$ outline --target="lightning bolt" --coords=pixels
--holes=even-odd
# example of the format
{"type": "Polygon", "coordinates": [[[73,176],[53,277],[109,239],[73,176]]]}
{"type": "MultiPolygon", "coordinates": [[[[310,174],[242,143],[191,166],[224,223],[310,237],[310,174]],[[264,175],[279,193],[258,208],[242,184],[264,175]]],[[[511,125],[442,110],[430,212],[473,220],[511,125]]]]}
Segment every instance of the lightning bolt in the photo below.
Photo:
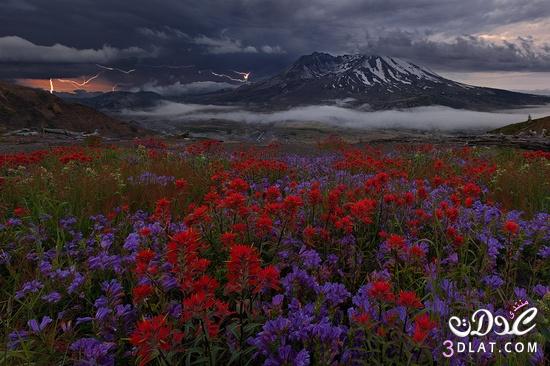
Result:
{"type": "Polygon", "coordinates": [[[233,81],[244,83],[247,82],[250,74],[250,72],[246,73],[242,72],[232,71],[242,76],[244,77],[241,79],[237,79],[225,74],[219,74],[212,71],[210,73],[218,77],[223,77],[229,79],[233,81]]]}
{"type": "Polygon", "coordinates": [[[246,82],[247,82],[249,77],[251,73],[252,72],[245,72],[233,71],[233,72],[242,76],[243,77],[243,81],[246,82]]]}
{"type": "Polygon", "coordinates": [[[118,85],[119,84],[115,84],[114,86],[113,84],[112,91],[113,92],[115,92],[118,85]]]}
{"type": "Polygon", "coordinates": [[[50,77],[49,81],[50,85],[50,92],[52,95],[54,91],[54,87],[52,79],[50,77]]]}
{"type": "Polygon", "coordinates": [[[104,66],[102,65],[96,64],[97,67],[107,70],[112,71],[117,71],[125,74],[129,74],[136,71],[136,69],[125,70],[113,67],[104,66]]]}
{"type": "Polygon", "coordinates": [[[95,75],[87,79],[86,79],[81,83],[78,82],[73,80],[67,79],[57,79],[57,81],[65,83],[71,83],[76,86],[79,87],[83,87],[92,81],[97,78],[101,75],[101,72],[100,72],[95,75]]]}

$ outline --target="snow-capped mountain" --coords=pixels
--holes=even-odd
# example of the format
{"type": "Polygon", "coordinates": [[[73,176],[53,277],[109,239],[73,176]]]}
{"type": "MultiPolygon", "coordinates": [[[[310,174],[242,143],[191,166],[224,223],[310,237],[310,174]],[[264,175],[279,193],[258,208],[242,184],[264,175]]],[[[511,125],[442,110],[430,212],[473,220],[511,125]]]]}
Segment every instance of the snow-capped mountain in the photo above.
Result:
{"type": "Polygon", "coordinates": [[[398,58],[381,56],[353,55],[333,56],[329,54],[316,52],[299,58],[296,62],[279,74],[269,79],[245,85],[229,92],[216,93],[198,98],[197,102],[246,104],[262,107],[282,108],[300,105],[323,104],[332,104],[375,109],[382,109],[434,105],[440,105],[458,108],[484,110],[550,103],[550,98],[495,89],[467,85],[447,79],[426,68],[398,58]]]}
{"type": "Polygon", "coordinates": [[[332,83],[325,85],[326,88],[345,88],[363,90],[367,90],[377,85],[382,85],[389,90],[398,89],[402,86],[420,82],[429,83],[444,83],[448,81],[427,69],[418,66],[414,64],[397,58],[374,56],[354,55],[332,56],[328,54],[316,53],[300,58],[285,74],[286,78],[297,79],[314,79],[325,78],[332,83]]]}

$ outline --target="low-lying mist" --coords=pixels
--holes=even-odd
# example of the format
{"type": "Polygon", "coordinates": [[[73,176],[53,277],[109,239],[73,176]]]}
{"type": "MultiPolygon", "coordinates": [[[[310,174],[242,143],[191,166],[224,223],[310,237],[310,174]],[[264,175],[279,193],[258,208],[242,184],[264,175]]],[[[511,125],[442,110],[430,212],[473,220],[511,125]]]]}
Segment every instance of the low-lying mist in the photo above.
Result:
{"type": "Polygon", "coordinates": [[[420,107],[407,109],[380,111],[361,111],[337,106],[321,105],[298,107],[283,111],[263,112],[252,111],[236,107],[176,103],[171,102],[164,102],[155,108],[144,110],[125,110],[121,113],[129,117],[158,122],[163,121],[176,128],[179,121],[184,124],[209,120],[220,120],[251,124],[268,124],[290,122],[314,123],[334,127],[358,129],[379,129],[436,130],[448,132],[457,132],[462,131],[481,132],[490,130],[510,124],[527,120],[529,114],[534,118],[550,115],[550,105],[493,112],[483,112],[455,109],[439,106],[420,107]]]}

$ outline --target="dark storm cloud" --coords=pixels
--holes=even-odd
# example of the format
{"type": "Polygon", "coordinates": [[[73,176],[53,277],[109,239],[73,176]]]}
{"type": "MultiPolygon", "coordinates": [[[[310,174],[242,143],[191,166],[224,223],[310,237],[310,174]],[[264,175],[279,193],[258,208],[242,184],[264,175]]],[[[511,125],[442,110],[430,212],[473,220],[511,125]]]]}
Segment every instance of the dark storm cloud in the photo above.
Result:
{"type": "Polygon", "coordinates": [[[51,46],[45,46],[37,45],[25,39],[15,36],[7,36],[5,37],[0,37],[0,61],[7,62],[25,62],[66,63],[88,63],[92,62],[101,63],[106,63],[116,61],[120,59],[135,57],[152,57],[155,53],[148,53],[144,50],[138,47],[129,47],[124,49],[120,49],[105,45],[97,49],[79,49],[67,46],[57,43],[51,46]]]}
{"type": "Polygon", "coordinates": [[[512,41],[504,40],[500,43],[491,42],[477,36],[457,36],[445,41],[435,41],[413,33],[398,31],[393,31],[385,34],[371,37],[367,35],[365,44],[358,47],[361,51],[384,55],[389,54],[393,56],[408,58],[424,65],[431,66],[440,70],[453,71],[550,71],[550,53],[546,44],[541,47],[535,45],[533,39],[518,37],[512,41]]]}
{"type": "MultiPolygon", "coordinates": [[[[384,54],[401,57],[439,69],[470,71],[507,70],[550,71],[550,46],[542,28],[550,23],[550,2],[546,0],[331,0],[161,0],[157,1],[135,0],[131,1],[93,0],[0,0],[0,78],[14,78],[37,74],[36,64],[49,63],[43,69],[51,73],[55,62],[60,62],[57,74],[66,71],[72,76],[93,71],[93,63],[100,62],[129,67],[144,65],[197,65],[198,69],[217,70],[251,70],[255,76],[268,75],[286,66],[300,55],[317,51],[336,53],[358,52],[384,54]],[[507,30],[513,35],[518,24],[534,24],[533,34],[524,34],[520,37],[484,37],[480,35],[507,30]]],[[[159,70],[150,67],[137,77],[142,82],[176,83],[173,70],[160,77],[159,70]]]]}

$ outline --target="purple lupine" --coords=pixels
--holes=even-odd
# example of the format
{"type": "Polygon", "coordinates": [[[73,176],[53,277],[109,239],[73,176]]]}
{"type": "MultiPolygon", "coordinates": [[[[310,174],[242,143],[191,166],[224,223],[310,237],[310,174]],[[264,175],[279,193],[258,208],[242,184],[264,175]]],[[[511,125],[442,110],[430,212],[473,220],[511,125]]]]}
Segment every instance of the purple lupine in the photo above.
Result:
{"type": "Polygon", "coordinates": [[[48,294],[41,297],[43,300],[49,303],[56,303],[60,301],[62,297],[61,294],[55,291],[53,291],[48,294]]]}
{"type": "Polygon", "coordinates": [[[42,332],[49,324],[53,322],[52,318],[48,316],[44,316],[40,322],[40,324],[36,319],[32,319],[27,322],[27,324],[31,332],[38,334],[42,332]]]}
{"type": "Polygon", "coordinates": [[[103,342],[94,338],[80,338],[71,344],[69,348],[74,354],[75,364],[81,366],[93,365],[104,366],[115,366],[115,357],[113,352],[117,346],[111,342],[103,342]]]}
{"type": "Polygon", "coordinates": [[[36,280],[32,280],[23,284],[23,286],[20,290],[16,292],[15,298],[17,299],[21,299],[30,293],[35,293],[41,290],[44,286],[40,281],[36,280]]]}

